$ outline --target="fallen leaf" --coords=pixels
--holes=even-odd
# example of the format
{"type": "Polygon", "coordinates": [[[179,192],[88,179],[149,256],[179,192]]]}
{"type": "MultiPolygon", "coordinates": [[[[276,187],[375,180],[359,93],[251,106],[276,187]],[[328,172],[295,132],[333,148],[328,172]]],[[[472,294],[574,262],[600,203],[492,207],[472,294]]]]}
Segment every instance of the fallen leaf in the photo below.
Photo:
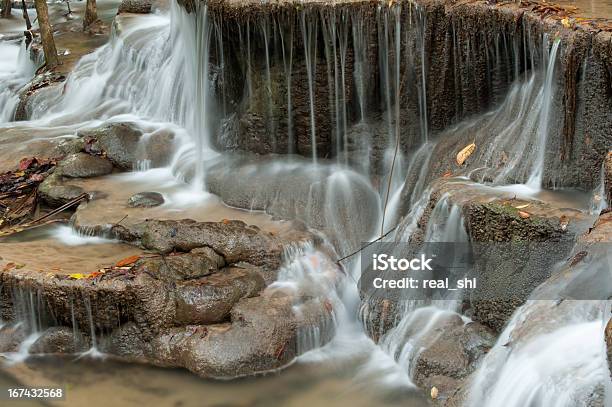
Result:
{"type": "Polygon", "coordinates": [[[435,399],[434,400],[438,398],[439,391],[438,390],[436,386],[432,387],[430,393],[431,399],[435,399]]]}
{"type": "Polygon", "coordinates": [[[223,219],[222,222],[224,224],[228,224],[231,222],[227,219],[223,219]]]}
{"type": "Polygon", "coordinates": [[[26,156],[26,158],[22,158],[19,163],[19,170],[24,171],[32,166],[32,164],[36,163],[38,160],[34,157],[27,158],[26,156]]]}
{"type": "Polygon", "coordinates": [[[569,18],[566,17],[562,19],[561,22],[564,27],[569,28],[571,27],[571,24],[569,18]]]}
{"type": "Polygon", "coordinates": [[[523,209],[531,205],[529,204],[525,204],[523,205],[515,206],[516,209],[523,209]]]}
{"type": "Polygon", "coordinates": [[[139,260],[140,256],[136,255],[135,255],[123,259],[116,263],[116,267],[122,267],[130,265],[135,263],[135,262],[139,260]]]}
{"type": "Polygon", "coordinates": [[[81,273],[72,273],[74,274],[69,274],[68,278],[77,279],[75,280],[83,279],[85,276],[81,273]]]}
{"type": "Polygon", "coordinates": [[[94,272],[93,272],[88,275],[87,278],[94,278],[98,277],[103,274],[105,273],[98,271],[94,272]]]}
{"type": "Polygon", "coordinates": [[[16,269],[21,269],[25,267],[25,264],[16,263],[15,266],[16,269]]]}
{"type": "Polygon", "coordinates": [[[8,263],[4,266],[3,271],[8,271],[16,267],[16,264],[11,262],[8,263]]]}
{"type": "Polygon", "coordinates": [[[445,178],[447,178],[452,176],[452,172],[450,171],[448,171],[444,173],[443,176],[445,178]]]}
{"type": "Polygon", "coordinates": [[[17,177],[22,177],[26,174],[25,173],[24,171],[18,171],[14,173],[14,176],[17,177]]]}
{"type": "Polygon", "coordinates": [[[523,211],[519,211],[518,213],[519,215],[522,219],[526,219],[530,217],[531,215],[527,212],[523,211]]]}
{"type": "Polygon", "coordinates": [[[470,156],[475,150],[476,149],[476,145],[475,143],[471,143],[465,147],[458,153],[456,157],[456,161],[458,165],[463,165],[463,164],[470,156]]]}

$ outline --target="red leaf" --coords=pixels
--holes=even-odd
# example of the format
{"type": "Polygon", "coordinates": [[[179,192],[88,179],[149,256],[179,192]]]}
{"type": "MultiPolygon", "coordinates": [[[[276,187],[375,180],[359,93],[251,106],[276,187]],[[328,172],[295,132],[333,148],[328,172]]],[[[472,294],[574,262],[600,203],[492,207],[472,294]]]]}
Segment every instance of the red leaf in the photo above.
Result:
{"type": "Polygon", "coordinates": [[[38,160],[34,157],[26,158],[28,157],[21,159],[19,163],[19,170],[23,171],[31,167],[33,163],[34,164],[38,162],[38,160]]]}

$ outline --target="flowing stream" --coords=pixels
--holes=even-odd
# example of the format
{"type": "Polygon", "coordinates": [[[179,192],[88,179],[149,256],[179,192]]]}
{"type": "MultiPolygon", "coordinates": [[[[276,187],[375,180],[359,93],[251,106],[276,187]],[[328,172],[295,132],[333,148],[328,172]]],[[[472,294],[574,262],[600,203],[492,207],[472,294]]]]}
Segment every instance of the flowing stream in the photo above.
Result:
{"type": "MultiPolygon", "coordinates": [[[[148,135],[170,130],[175,136],[174,151],[166,167],[153,169],[146,160],[127,177],[114,176],[105,181],[129,192],[127,184],[160,188],[168,200],[166,210],[179,214],[191,205],[197,213],[229,210],[210,191],[227,203],[253,212],[228,212],[254,222],[272,222],[264,214],[300,218],[309,226],[321,230],[337,258],[355,251],[363,243],[398,228],[384,239],[389,242],[408,242],[414,235],[433,193],[428,177],[438,142],[429,129],[425,54],[426,16],[421,8],[410,3],[377,9],[378,64],[383,130],[373,128],[368,112],[372,66],[367,65],[370,28],[362,15],[300,13],[299,24],[288,32],[280,28],[281,22],[267,19],[240,36],[247,62],[245,92],[253,105],[260,85],[267,94],[266,116],[276,113],[276,86],[285,86],[283,127],[272,121],[266,123],[268,133],[277,136],[273,145],[282,145],[280,134],[285,128],[289,154],[294,152],[297,113],[291,107],[297,97],[291,73],[303,68],[306,75],[309,147],[307,158],[274,156],[251,160],[215,149],[219,137],[232,138],[232,115],[226,112],[224,68],[231,64],[222,53],[222,27],[202,2],[191,15],[172,0],[168,11],[117,18],[108,43],[80,60],[64,84],[40,91],[27,105],[31,119],[18,125],[25,129],[52,128],[69,133],[111,122],[134,122],[148,135]],[[330,103],[334,157],[320,156],[317,105],[330,103]],[[408,91],[416,92],[415,136],[410,149],[396,149],[405,126],[402,105],[408,91]],[[263,83],[254,77],[254,29],[267,39],[264,46],[265,76],[263,83]],[[320,100],[317,77],[324,68],[332,100],[320,100]],[[272,85],[276,59],[281,59],[285,82],[272,85]],[[352,82],[357,111],[349,115],[347,90],[352,82]],[[379,169],[371,163],[370,154],[375,147],[382,150],[379,169]],[[352,145],[351,132],[364,133],[361,146],[352,145]],[[372,138],[376,131],[385,133],[382,149],[372,138]],[[413,70],[410,87],[403,82],[405,70],[413,70]],[[232,201],[245,188],[248,200],[232,201]],[[347,69],[348,43],[354,63],[347,69]],[[221,179],[222,191],[215,190],[214,179],[221,179]],[[298,56],[306,63],[298,67],[298,56]]],[[[64,360],[33,358],[21,367],[41,328],[36,297],[24,298],[23,318],[32,331],[17,353],[6,356],[21,376],[74,384],[74,403],[87,399],[87,386],[109,391],[109,402],[120,403],[154,394],[169,405],[197,405],[204,396],[210,406],[217,402],[265,405],[276,392],[286,405],[400,405],[419,406],[427,403],[414,384],[415,359],[441,335],[439,329],[450,321],[471,322],[470,318],[461,314],[461,294],[425,301],[403,298],[395,327],[385,332],[372,318],[371,304],[362,300],[356,283],[360,277],[359,255],[344,261],[345,275],[339,283],[320,266],[325,257],[311,247],[290,248],[273,289],[305,290],[333,302],[336,336],[322,347],[320,330],[301,332],[298,347],[303,355],[286,372],[225,383],[198,380],[182,372],[83,359],[64,364],[64,360]],[[381,333],[376,344],[369,336],[374,332],[381,333]]],[[[531,300],[518,309],[470,381],[467,400],[469,406],[580,406],[593,394],[610,386],[603,339],[607,303],[575,303],[560,310],[531,300]],[[535,313],[547,328],[525,338],[513,339],[535,313]]],[[[524,51],[540,56],[541,64],[513,72],[507,91],[499,90],[496,104],[486,113],[459,121],[450,131],[459,134],[497,134],[492,144],[480,152],[483,165],[491,164],[502,147],[509,154],[502,170],[478,180],[501,192],[507,187],[531,197],[541,192],[545,168],[560,40],[544,36],[524,51]]],[[[0,126],[11,126],[18,100],[17,91],[30,80],[36,70],[23,44],[0,42],[0,109],[0,126]]],[[[423,240],[430,242],[469,242],[461,209],[443,195],[432,210],[423,240]]],[[[118,243],[101,237],[80,235],[66,226],[29,237],[35,242],[51,242],[73,257],[75,250],[92,251],[92,263],[113,255],[118,243]]],[[[500,38],[491,52],[492,66],[514,52],[508,39],[500,38]]],[[[594,215],[606,206],[602,181],[591,209],[594,215]]]]}

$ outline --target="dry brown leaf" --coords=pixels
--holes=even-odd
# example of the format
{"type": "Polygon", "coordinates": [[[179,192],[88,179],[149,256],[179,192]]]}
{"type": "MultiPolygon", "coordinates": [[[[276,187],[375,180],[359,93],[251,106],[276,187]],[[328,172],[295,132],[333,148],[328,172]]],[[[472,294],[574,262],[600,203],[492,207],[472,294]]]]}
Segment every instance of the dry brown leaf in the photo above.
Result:
{"type": "Polygon", "coordinates": [[[135,262],[139,260],[140,256],[136,255],[134,255],[123,259],[116,263],[116,267],[122,267],[134,264],[135,262]]]}
{"type": "Polygon", "coordinates": [[[526,219],[530,217],[531,215],[527,212],[523,211],[519,211],[518,213],[519,215],[522,219],[526,219]]]}
{"type": "Polygon", "coordinates": [[[3,271],[8,271],[16,267],[16,264],[12,262],[9,262],[4,266],[3,271]]]}
{"type": "Polygon", "coordinates": [[[458,165],[463,165],[463,164],[470,156],[475,150],[476,149],[476,145],[475,143],[471,143],[465,147],[458,153],[456,157],[456,161],[458,165]]]}

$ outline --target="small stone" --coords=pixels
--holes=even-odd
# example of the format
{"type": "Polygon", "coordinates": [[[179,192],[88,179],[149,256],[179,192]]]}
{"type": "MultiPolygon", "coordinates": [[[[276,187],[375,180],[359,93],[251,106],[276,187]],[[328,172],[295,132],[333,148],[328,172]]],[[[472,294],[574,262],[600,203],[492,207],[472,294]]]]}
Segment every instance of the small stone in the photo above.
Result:
{"type": "Polygon", "coordinates": [[[134,195],[129,198],[128,202],[128,206],[142,208],[155,207],[163,204],[164,200],[163,195],[157,192],[142,192],[134,195]]]}

